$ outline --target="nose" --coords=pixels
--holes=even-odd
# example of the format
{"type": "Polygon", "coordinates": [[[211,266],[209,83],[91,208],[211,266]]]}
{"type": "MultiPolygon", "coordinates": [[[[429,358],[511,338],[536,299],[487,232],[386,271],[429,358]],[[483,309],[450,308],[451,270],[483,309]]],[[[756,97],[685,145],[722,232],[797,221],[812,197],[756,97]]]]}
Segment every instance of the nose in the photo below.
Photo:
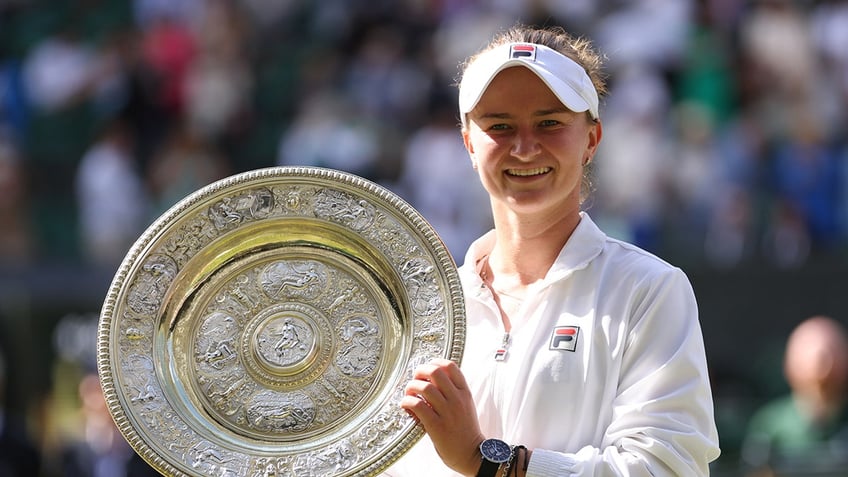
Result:
{"type": "Polygon", "coordinates": [[[513,156],[523,160],[528,160],[538,155],[541,150],[541,147],[536,136],[535,131],[524,129],[522,130],[518,130],[514,136],[511,151],[513,156]]]}

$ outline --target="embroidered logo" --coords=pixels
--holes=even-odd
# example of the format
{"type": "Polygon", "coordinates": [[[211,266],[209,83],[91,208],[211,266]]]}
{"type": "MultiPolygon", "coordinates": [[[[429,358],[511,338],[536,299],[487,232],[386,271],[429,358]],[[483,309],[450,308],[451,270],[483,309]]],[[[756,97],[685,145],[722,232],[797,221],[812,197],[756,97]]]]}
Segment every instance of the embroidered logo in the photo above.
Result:
{"type": "Polygon", "coordinates": [[[575,326],[560,326],[553,329],[550,344],[550,350],[558,350],[575,351],[577,344],[579,332],[579,327],[575,326]]]}
{"type": "Polygon", "coordinates": [[[513,59],[520,58],[527,59],[532,61],[536,61],[536,49],[534,45],[528,44],[513,44],[510,48],[510,58],[513,59]]]}

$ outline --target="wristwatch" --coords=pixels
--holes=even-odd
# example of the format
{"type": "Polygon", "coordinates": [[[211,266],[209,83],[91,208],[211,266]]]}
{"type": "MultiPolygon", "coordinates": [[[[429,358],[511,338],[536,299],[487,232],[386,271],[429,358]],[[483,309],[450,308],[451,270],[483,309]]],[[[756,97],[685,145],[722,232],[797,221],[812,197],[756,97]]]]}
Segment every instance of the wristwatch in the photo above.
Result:
{"type": "Polygon", "coordinates": [[[501,464],[505,463],[509,460],[512,453],[512,447],[505,442],[499,439],[486,439],[480,445],[480,449],[482,456],[482,461],[476,477],[495,477],[501,464]]]}

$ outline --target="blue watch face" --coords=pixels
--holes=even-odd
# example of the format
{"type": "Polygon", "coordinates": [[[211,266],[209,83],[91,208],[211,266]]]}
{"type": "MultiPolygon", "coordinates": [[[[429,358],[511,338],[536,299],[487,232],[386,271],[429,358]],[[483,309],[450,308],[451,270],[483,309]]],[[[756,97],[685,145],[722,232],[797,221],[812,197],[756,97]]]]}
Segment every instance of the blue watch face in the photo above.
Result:
{"type": "Polygon", "coordinates": [[[508,461],[512,451],[511,447],[503,441],[496,439],[488,439],[481,443],[480,448],[482,455],[486,460],[497,463],[503,463],[508,461]]]}

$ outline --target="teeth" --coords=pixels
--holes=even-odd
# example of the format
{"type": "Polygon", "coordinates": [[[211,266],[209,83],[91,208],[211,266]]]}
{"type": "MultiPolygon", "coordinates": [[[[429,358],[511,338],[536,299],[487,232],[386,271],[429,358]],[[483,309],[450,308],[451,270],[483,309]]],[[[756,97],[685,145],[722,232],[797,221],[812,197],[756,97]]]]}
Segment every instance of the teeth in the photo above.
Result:
{"type": "Polygon", "coordinates": [[[527,169],[511,169],[507,170],[507,174],[518,176],[529,176],[547,173],[551,169],[548,167],[539,167],[541,168],[527,169]]]}

